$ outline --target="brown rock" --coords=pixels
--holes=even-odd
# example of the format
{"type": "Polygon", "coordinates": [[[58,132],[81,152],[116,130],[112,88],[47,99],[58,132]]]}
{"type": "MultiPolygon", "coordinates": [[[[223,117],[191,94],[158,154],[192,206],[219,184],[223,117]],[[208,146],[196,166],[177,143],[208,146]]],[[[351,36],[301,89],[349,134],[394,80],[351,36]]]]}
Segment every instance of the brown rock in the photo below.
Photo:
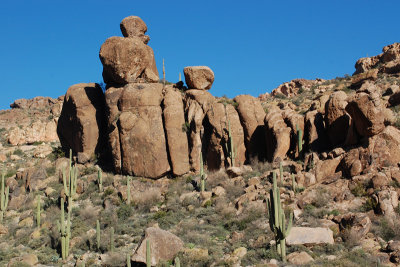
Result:
{"type": "Polygon", "coordinates": [[[208,169],[211,170],[218,170],[226,166],[240,166],[244,164],[245,159],[244,132],[240,122],[239,116],[235,109],[232,105],[225,105],[222,103],[214,103],[208,111],[207,114],[208,125],[204,129],[206,153],[205,161],[208,169]],[[235,155],[234,161],[232,164],[228,149],[230,149],[229,132],[229,127],[233,142],[233,147],[235,155]]]}
{"type": "Polygon", "coordinates": [[[369,161],[373,167],[395,166],[400,160],[400,130],[392,126],[387,126],[381,133],[368,139],[368,153],[370,157],[369,161]]]}
{"type": "Polygon", "coordinates": [[[347,94],[342,91],[338,91],[331,94],[330,98],[326,104],[325,109],[325,116],[326,128],[328,136],[333,146],[341,145],[346,142],[347,143],[356,143],[352,140],[347,141],[350,137],[355,135],[351,132],[353,131],[352,123],[350,115],[347,113],[345,109],[347,105],[347,94]]]}
{"type": "Polygon", "coordinates": [[[337,157],[337,158],[325,160],[326,161],[318,161],[317,165],[316,163],[315,173],[317,182],[321,182],[328,178],[329,176],[334,175],[340,163],[342,158],[341,157],[337,157]]]}
{"type": "Polygon", "coordinates": [[[208,90],[211,88],[212,84],[214,81],[214,74],[212,70],[208,67],[206,66],[191,66],[189,67],[185,67],[184,70],[185,80],[187,85],[189,89],[193,89],[208,90]]]}
{"type": "Polygon", "coordinates": [[[355,126],[358,133],[362,136],[372,136],[382,132],[385,127],[384,122],[384,115],[382,106],[376,106],[371,96],[362,92],[357,94],[350,100],[348,106],[347,104],[346,110],[351,116],[354,121],[355,126]]]}
{"type": "Polygon", "coordinates": [[[142,39],[138,37],[131,37],[127,38],[119,37],[112,37],[107,39],[100,49],[100,58],[103,65],[103,78],[105,83],[110,84],[115,84],[124,85],[128,83],[143,82],[159,82],[158,72],[155,64],[154,53],[150,47],[143,43],[142,39]]]}
{"type": "Polygon", "coordinates": [[[118,102],[118,106],[120,114],[117,122],[119,134],[121,151],[121,156],[116,158],[121,158],[122,166],[122,172],[130,175],[141,176],[152,178],[157,178],[167,173],[170,169],[167,154],[166,142],[162,118],[161,102],[163,84],[129,84],[124,87],[118,102]]]}
{"type": "Polygon", "coordinates": [[[67,150],[72,149],[74,153],[82,152],[86,154],[89,159],[96,153],[101,151],[104,137],[102,136],[104,124],[104,95],[100,86],[94,83],[83,83],[71,86],[66,93],[62,111],[58,123],[57,131],[63,148],[67,150]]]}
{"type": "Polygon", "coordinates": [[[358,175],[363,171],[367,164],[367,160],[363,157],[366,156],[366,152],[364,152],[363,148],[355,148],[353,149],[352,149],[344,155],[341,165],[345,173],[348,177],[352,177],[358,175]]]}
{"type": "Polygon", "coordinates": [[[312,111],[306,112],[305,119],[305,129],[304,134],[305,146],[309,149],[313,151],[322,151],[329,147],[329,141],[327,135],[325,131],[324,120],[322,114],[316,110],[312,111]]]}
{"type": "Polygon", "coordinates": [[[141,241],[138,247],[131,258],[132,262],[146,264],[146,244],[148,239],[150,244],[151,256],[151,265],[153,266],[157,265],[161,261],[165,261],[172,260],[177,253],[183,248],[184,243],[178,237],[171,233],[167,231],[158,228],[150,227],[145,230],[145,235],[141,241]]]}
{"type": "Polygon", "coordinates": [[[310,90],[312,86],[312,85],[316,84],[316,81],[312,80],[300,79],[295,79],[291,81],[283,83],[283,84],[276,88],[277,89],[272,90],[271,95],[275,96],[280,94],[289,97],[297,95],[300,89],[305,90],[310,90]]]}
{"type": "Polygon", "coordinates": [[[130,16],[123,19],[120,24],[120,28],[122,33],[124,37],[139,37],[146,44],[150,41],[150,37],[144,34],[147,32],[147,26],[141,18],[136,16],[130,16]]]}
{"type": "Polygon", "coordinates": [[[189,141],[190,152],[189,155],[191,168],[197,173],[200,169],[200,153],[202,150],[202,141],[204,134],[204,119],[206,114],[216,100],[209,92],[201,90],[196,90],[187,90],[185,96],[185,111],[190,128],[189,141]]]}
{"type": "Polygon", "coordinates": [[[315,260],[306,252],[304,251],[300,252],[296,252],[290,253],[287,257],[288,262],[289,262],[296,265],[301,265],[309,263],[315,260]]]}
{"type": "Polygon", "coordinates": [[[269,112],[265,118],[266,133],[267,155],[267,159],[270,161],[274,161],[279,158],[282,160],[285,158],[290,146],[290,135],[291,131],[289,127],[287,127],[279,110],[274,110],[269,112]]]}
{"type": "Polygon", "coordinates": [[[260,101],[252,96],[248,95],[239,95],[234,98],[234,102],[238,103],[237,109],[244,132],[247,157],[247,160],[257,157],[256,158],[261,161],[266,159],[265,150],[266,152],[265,135],[265,130],[264,119],[266,115],[261,105],[260,101]]]}
{"type": "Polygon", "coordinates": [[[289,150],[292,157],[296,158],[299,156],[298,151],[298,135],[297,130],[301,130],[303,134],[303,141],[304,139],[304,116],[296,112],[289,108],[286,108],[282,114],[284,120],[286,124],[290,127],[291,131],[290,147],[289,150]]]}
{"type": "Polygon", "coordinates": [[[346,236],[351,236],[356,237],[360,239],[366,235],[369,231],[372,225],[371,221],[367,214],[363,213],[347,213],[347,214],[334,217],[334,221],[339,224],[340,230],[343,231],[351,231],[347,233],[346,232],[346,236]]]}
{"type": "Polygon", "coordinates": [[[389,180],[384,173],[379,172],[374,175],[372,179],[372,185],[374,189],[381,189],[389,185],[389,180]]]}
{"type": "Polygon", "coordinates": [[[358,88],[366,81],[374,81],[377,79],[378,69],[372,69],[370,70],[369,70],[359,74],[353,76],[351,81],[352,83],[350,87],[353,88],[358,88]]]}
{"type": "Polygon", "coordinates": [[[167,87],[163,102],[163,112],[164,124],[166,135],[168,147],[169,156],[171,163],[172,170],[173,174],[177,176],[182,175],[188,172],[190,168],[189,163],[189,152],[187,135],[183,128],[185,125],[185,121],[184,110],[181,93],[173,88],[171,87],[167,87]]]}

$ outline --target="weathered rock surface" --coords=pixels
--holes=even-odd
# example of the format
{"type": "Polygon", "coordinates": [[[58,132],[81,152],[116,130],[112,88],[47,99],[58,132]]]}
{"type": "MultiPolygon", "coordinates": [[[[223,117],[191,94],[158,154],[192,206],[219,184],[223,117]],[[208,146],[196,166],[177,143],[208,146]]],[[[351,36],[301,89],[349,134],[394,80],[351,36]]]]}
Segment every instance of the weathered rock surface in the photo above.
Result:
{"type": "Polygon", "coordinates": [[[325,126],[323,117],[322,113],[318,112],[317,110],[313,110],[306,113],[305,118],[305,129],[304,133],[305,147],[313,151],[322,151],[329,147],[329,140],[325,130],[325,126]]]}
{"type": "Polygon", "coordinates": [[[244,132],[240,122],[239,116],[235,109],[232,105],[225,105],[222,103],[214,103],[208,111],[207,114],[207,119],[208,125],[205,130],[205,143],[204,145],[206,153],[205,161],[209,170],[218,170],[223,167],[228,166],[239,166],[244,164],[245,160],[244,132]],[[229,130],[232,137],[233,143],[233,148],[235,156],[233,164],[229,155],[231,148],[229,137],[229,130]]]}
{"type": "Polygon", "coordinates": [[[164,124],[168,147],[168,152],[171,164],[173,174],[177,176],[185,174],[190,170],[188,140],[184,127],[185,127],[185,117],[182,96],[180,92],[171,86],[166,88],[163,103],[163,112],[164,124]]]}
{"type": "Polygon", "coordinates": [[[165,261],[172,260],[177,253],[182,249],[184,244],[183,241],[173,234],[167,231],[154,227],[150,227],[145,230],[145,236],[141,241],[138,247],[135,251],[131,259],[134,263],[146,263],[146,244],[148,239],[150,244],[151,256],[151,265],[153,266],[157,265],[161,261],[165,261]]]}
{"type": "Polygon", "coordinates": [[[272,89],[271,95],[275,96],[280,94],[289,97],[297,95],[300,89],[305,90],[310,90],[311,87],[319,81],[312,80],[300,79],[295,79],[291,81],[283,83],[283,84],[273,90],[272,89]]]}
{"type": "Polygon", "coordinates": [[[301,252],[294,252],[287,255],[287,261],[293,264],[297,265],[301,265],[309,263],[315,260],[306,252],[304,251],[301,252]]]}
{"type": "Polygon", "coordinates": [[[124,85],[128,83],[147,82],[159,82],[158,72],[155,64],[154,53],[152,49],[144,43],[141,38],[133,36],[128,38],[118,37],[111,37],[107,39],[100,49],[100,58],[103,65],[103,78],[105,83],[109,84],[124,85]]]}
{"type": "Polygon", "coordinates": [[[250,160],[252,158],[257,158],[258,160],[262,160],[266,158],[265,151],[266,151],[265,138],[265,130],[264,119],[266,115],[261,105],[260,101],[252,96],[248,95],[239,95],[234,98],[234,102],[238,103],[237,109],[244,132],[245,138],[245,142],[247,155],[247,160],[250,160]]]}
{"type": "Polygon", "coordinates": [[[113,124],[114,116],[109,115],[109,125],[112,128],[108,132],[113,132],[113,138],[108,139],[113,142],[110,147],[116,147],[117,143],[116,139],[117,135],[114,129],[118,129],[119,140],[120,144],[120,156],[117,151],[113,151],[114,163],[118,164],[121,160],[121,169],[122,173],[153,178],[159,177],[167,173],[170,169],[167,153],[166,142],[162,118],[162,114],[161,105],[163,84],[127,84],[120,93],[117,89],[114,90],[114,95],[109,97],[108,104],[108,109],[113,110],[113,114],[117,115],[116,122],[113,124]],[[118,113],[115,106],[109,106],[116,102],[118,107],[118,113]],[[115,124],[118,128],[113,128],[115,124]],[[119,94],[119,100],[116,100],[119,94]]]}
{"type": "Polygon", "coordinates": [[[184,68],[184,74],[186,83],[189,89],[193,89],[208,90],[210,89],[214,81],[214,74],[212,70],[208,67],[206,66],[190,66],[184,68]]]}
{"type": "Polygon", "coordinates": [[[327,244],[334,244],[333,233],[331,229],[318,227],[316,228],[302,227],[292,227],[290,232],[286,239],[286,245],[304,245],[327,244]]]}
{"type": "Polygon", "coordinates": [[[149,36],[144,34],[147,32],[147,26],[141,18],[137,16],[130,16],[123,19],[120,24],[120,28],[122,33],[124,37],[138,37],[146,44],[149,42],[150,38],[149,36]]]}
{"type": "Polygon", "coordinates": [[[202,141],[204,133],[204,128],[203,124],[206,114],[211,107],[216,101],[216,100],[209,92],[201,90],[193,90],[195,89],[186,91],[185,98],[185,113],[187,117],[187,122],[189,126],[189,147],[190,151],[189,155],[191,168],[196,172],[200,170],[200,154],[202,150],[202,141]]]}
{"type": "Polygon", "coordinates": [[[74,153],[84,153],[87,158],[91,158],[96,153],[101,151],[103,143],[103,136],[105,124],[104,121],[104,110],[105,104],[103,91],[99,85],[94,83],[82,83],[71,86],[66,93],[62,110],[58,123],[57,131],[62,147],[67,150],[72,149],[74,153]]]}
{"type": "Polygon", "coordinates": [[[281,111],[277,110],[269,112],[265,118],[266,134],[267,158],[270,161],[274,161],[279,158],[281,160],[285,159],[287,153],[290,147],[290,135],[291,131],[289,127],[285,123],[281,114],[281,111]]]}

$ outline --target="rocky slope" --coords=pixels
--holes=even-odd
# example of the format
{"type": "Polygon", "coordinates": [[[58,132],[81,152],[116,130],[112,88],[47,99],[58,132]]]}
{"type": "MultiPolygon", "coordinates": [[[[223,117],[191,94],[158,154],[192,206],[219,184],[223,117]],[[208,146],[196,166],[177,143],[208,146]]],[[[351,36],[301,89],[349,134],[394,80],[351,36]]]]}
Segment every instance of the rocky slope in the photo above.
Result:
{"type": "Polygon", "coordinates": [[[266,205],[274,171],[278,174],[280,197],[287,213],[294,212],[294,226],[286,240],[289,262],[296,265],[321,266],[396,266],[400,261],[399,203],[400,183],[400,124],[399,115],[400,93],[399,44],[388,45],[379,56],[357,60],[355,73],[351,76],[329,80],[293,80],[257,98],[243,94],[232,99],[214,97],[207,90],[212,87],[214,72],[206,66],[192,66],[184,69],[186,83],[168,84],[159,79],[145,23],[139,17],[127,17],[121,23],[122,37],[111,37],[101,46],[100,57],[104,67],[103,76],[107,84],[105,94],[98,84],[88,83],[72,85],[63,97],[55,99],[41,97],[14,101],[11,109],[0,112],[1,149],[0,158],[9,192],[9,203],[0,226],[0,263],[11,266],[34,265],[53,266],[58,264],[96,266],[125,266],[127,257],[132,264],[145,261],[147,239],[151,244],[153,266],[169,266],[177,255],[183,266],[283,266],[274,244],[274,234],[269,227],[266,205]],[[61,215],[60,204],[69,199],[63,185],[62,174],[69,164],[67,157],[70,148],[79,174],[71,214],[70,254],[65,260],[61,259],[61,238],[57,225],[61,215]],[[200,191],[202,162],[208,175],[205,184],[205,191],[200,191]],[[41,203],[41,224],[37,226],[37,203],[41,203]],[[99,220],[101,242],[96,242],[96,220],[99,220]],[[98,176],[103,169],[102,184],[98,176]]]}

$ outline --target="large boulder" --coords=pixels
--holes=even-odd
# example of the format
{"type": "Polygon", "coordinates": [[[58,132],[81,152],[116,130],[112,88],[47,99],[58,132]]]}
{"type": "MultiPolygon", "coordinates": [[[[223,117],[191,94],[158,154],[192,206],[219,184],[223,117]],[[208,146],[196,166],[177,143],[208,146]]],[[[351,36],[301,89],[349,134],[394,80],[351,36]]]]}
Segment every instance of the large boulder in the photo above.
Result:
{"type": "Polygon", "coordinates": [[[234,98],[234,101],[238,104],[237,109],[244,132],[245,137],[245,141],[247,156],[246,154],[248,160],[255,158],[259,160],[266,160],[265,150],[266,152],[265,135],[265,130],[264,119],[266,115],[261,105],[260,101],[256,98],[252,96],[248,95],[239,95],[234,98]]]}
{"type": "Polygon", "coordinates": [[[267,154],[267,159],[270,161],[274,161],[278,158],[282,160],[285,159],[287,153],[290,147],[290,139],[291,129],[286,125],[284,121],[280,110],[271,110],[266,116],[264,121],[266,129],[266,133],[265,138],[266,138],[267,154]]]}
{"type": "Polygon", "coordinates": [[[105,83],[113,85],[124,85],[128,83],[147,82],[158,82],[159,80],[158,72],[156,67],[153,50],[143,42],[143,40],[139,37],[133,36],[128,38],[118,37],[111,37],[107,39],[100,49],[100,59],[103,65],[103,78],[105,83]]]}
{"type": "Polygon", "coordinates": [[[359,92],[351,99],[346,107],[346,111],[350,114],[354,122],[357,131],[359,135],[365,137],[369,137],[378,134],[384,130],[385,126],[384,122],[385,116],[383,111],[384,109],[378,98],[380,97],[373,93],[369,94],[364,92],[359,92]]]}
{"type": "Polygon", "coordinates": [[[290,141],[289,156],[296,158],[299,156],[298,149],[298,130],[302,130],[302,142],[304,139],[304,130],[305,126],[304,121],[304,116],[300,114],[299,114],[290,108],[287,108],[283,111],[282,115],[285,122],[291,130],[290,141]]]}
{"type": "Polygon", "coordinates": [[[314,110],[306,113],[305,118],[305,128],[304,135],[305,145],[309,150],[316,151],[322,151],[326,149],[330,146],[328,137],[326,133],[325,128],[324,119],[322,113],[317,111],[318,110],[314,110]]]}
{"type": "Polygon", "coordinates": [[[307,227],[292,227],[290,232],[286,239],[286,245],[305,245],[328,244],[334,244],[333,233],[331,229],[319,227],[315,228],[307,227]]]}
{"type": "Polygon", "coordinates": [[[163,124],[161,107],[163,84],[129,84],[120,89],[111,89],[110,94],[107,93],[107,102],[109,113],[108,123],[109,127],[108,133],[113,135],[109,139],[110,144],[113,149],[112,153],[114,160],[114,164],[121,164],[121,172],[129,175],[142,176],[152,178],[158,178],[170,171],[167,153],[166,141],[163,124]]]}
{"type": "Polygon", "coordinates": [[[74,153],[82,153],[88,159],[95,155],[98,151],[100,153],[104,144],[103,141],[104,126],[105,128],[104,117],[105,101],[103,92],[100,86],[94,83],[80,83],[72,86],[68,89],[64,99],[64,102],[61,114],[58,121],[57,131],[62,147],[67,150],[72,149],[74,153]]]}
{"type": "Polygon", "coordinates": [[[195,89],[206,90],[210,89],[214,81],[214,74],[212,70],[208,67],[206,66],[189,66],[184,68],[184,74],[186,83],[189,89],[195,89]]]}
{"type": "Polygon", "coordinates": [[[239,115],[233,106],[228,104],[226,105],[222,103],[214,103],[208,111],[207,114],[207,124],[204,130],[205,131],[204,138],[206,143],[202,146],[205,148],[206,154],[205,160],[209,170],[218,170],[226,166],[239,166],[244,164],[245,160],[244,132],[240,122],[239,115]],[[233,151],[235,155],[233,163],[231,159],[229,155],[231,148],[229,137],[229,133],[232,137],[233,143],[233,151]]]}
{"type": "Polygon", "coordinates": [[[338,91],[331,94],[329,99],[325,106],[325,121],[326,129],[327,133],[332,145],[336,146],[344,144],[354,144],[357,140],[354,132],[354,128],[352,123],[352,119],[346,111],[347,101],[347,94],[342,91],[338,91]]]}
{"type": "Polygon", "coordinates": [[[200,169],[200,153],[202,153],[202,142],[204,134],[204,125],[203,125],[206,114],[211,107],[217,100],[207,91],[199,90],[192,89],[194,90],[187,90],[185,96],[185,112],[187,116],[187,123],[189,127],[188,132],[189,130],[189,154],[190,164],[193,171],[198,172],[200,169]]]}
{"type": "Polygon", "coordinates": [[[122,33],[124,37],[138,37],[146,44],[149,42],[150,38],[149,36],[144,34],[147,32],[147,26],[141,18],[137,16],[130,16],[123,19],[120,24],[120,28],[122,33]]]}
{"type": "Polygon", "coordinates": [[[182,175],[188,172],[190,168],[189,163],[189,156],[188,139],[185,130],[185,120],[182,96],[180,92],[171,86],[167,86],[163,102],[163,115],[169,155],[173,174],[177,176],[182,175]]]}
{"type": "Polygon", "coordinates": [[[146,264],[146,251],[147,241],[149,241],[151,254],[151,266],[156,266],[160,261],[164,261],[173,260],[176,254],[183,248],[184,242],[180,238],[173,234],[167,231],[154,227],[150,227],[145,230],[145,234],[136,250],[131,258],[131,262],[137,263],[146,264]]]}

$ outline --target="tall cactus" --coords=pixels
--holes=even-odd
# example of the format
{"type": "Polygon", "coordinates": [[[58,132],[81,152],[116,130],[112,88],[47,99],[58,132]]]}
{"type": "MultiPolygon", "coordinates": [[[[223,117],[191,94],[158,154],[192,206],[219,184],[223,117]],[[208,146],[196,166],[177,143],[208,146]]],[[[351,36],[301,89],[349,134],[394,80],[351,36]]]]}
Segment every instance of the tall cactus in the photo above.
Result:
{"type": "Polygon", "coordinates": [[[279,163],[280,180],[280,182],[283,183],[283,165],[281,160],[279,163]]]}
{"type": "Polygon", "coordinates": [[[276,243],[277,250],[280,255],[283,262],[286,262],[286,251],[285,240],[291,229],[292,225],[293,218],[293,214],[291,211],[289,221],[286,227],[286,222],[285,215],[280,199],[280,192],[278,186],[277,188],[276,175],[274,171],[273,176],[273,187],[270,191],[270,199],[267,200],[267,207],[269,215],[269,222],[271,230],[274,234],[276,243]]]}
{"type": "Polygon", "coordinates": [[[177,256],[174,260],[174,267],[180,267],[180,260],[177,256]]]}
{"type": "Polygon", "coordinates": [[[297,133],[298,141],[297,139],[298,147],[299,158],[301,154],[303,149],[302,147],[304,143],[303,138],[303,131],[298,127],[300,126],[296,125],[297,133]]]}
{"type": "Polygon", "coordinates": [[[40,195],[37,195],[37,203],[36,218],[36,223],[38,228],[40,228],[41,216],[41,212],[40,199],[40,195]]]}
{"type": "Polygon", "coordinates": [[[58,221],[59,227],[59,229],[61,237],[61,249],[62,259],[64,260],[68,257],[69,251],[69,242],[71,235],[70,228],[71,230],[71,217],[70,212],[68,212],[67,219],[67,224],[65,224],[64,204],[64,202],[62,198],[61,200],[61,225],[58,221]]]}
{"type": "Polygon", "coordinates": [[[131,267],[131,258],[129,254],[127,254],[126,257],[126,263],[127,267],[131,267]]]}
{"type": "Polygon", "coordinates": [[[203,192],[205,191],[205,185],[206,175],[204,171],[204,167],[203,160],[202,152],[200,150],[200,180],[201,178],[200,183],[200,191],[203,192]]]}
{"type": "Polygon", "coordinates": [[[150,240],[147,239],[146,242],[146,267],[151,267],[151,253],[150,240]]]}
{"type": "Polygon", "coordinates": [[[3,220],[4,214],[7,209],[8,205],[9,197],[9,186],[5,187],[5,176],[3,171],[1,181],[1,190],[0,195],[1,193],[0,200],[0,222],[4,221],[3,220]]]}
{"type": "Polygon", "coordinates": [[[166,82],[165,73],[165,69],[164,58],[163,61],[163,83],[165,87],[166,82]]]}
{"type": "Polygon", "coordinates": [[[226,144],[225,143],[227,154],[228,152],[228,157],[229,157],[231,162],[230,162],[232,167],[234,167],[235,166],[236,150],[234,146],[234,141],[232,136],[231,129],[230,121],[228,118],[228,140],[226,144]]]}
{"type": "Polygon", "coordinates": [[[127,179],[127,204],[130,205],[131,203],[131,193],[130,186],[132,178],[132,177],[129,176],[127,179]]]}
{"type": "Polygon", "coordinates": [[[102,175],[102,171],[99,167],[98,172],[98,182],[99,192],[102,192],[103,190],[103,182],[102,175]]]}
{"type": "Polygon", "coordinates": [[[96,220],[96,242],[97,250],[100,251],[101,233],[100,230],[100,225],[99,220],[96,220]]]}
{"type": "Polygon", "coordinates": [[[68,209],[69,213],[72,208],[72,201],[76,194],[77,181],[78,171],[76,167],[77,166],[72,166],[72,150],[70,150],[69,163],[69,172],[68,176],[66,175],[65,170],[64,168],[63,171],[63,182],[65,195],[68,197],[68,209]]]}

